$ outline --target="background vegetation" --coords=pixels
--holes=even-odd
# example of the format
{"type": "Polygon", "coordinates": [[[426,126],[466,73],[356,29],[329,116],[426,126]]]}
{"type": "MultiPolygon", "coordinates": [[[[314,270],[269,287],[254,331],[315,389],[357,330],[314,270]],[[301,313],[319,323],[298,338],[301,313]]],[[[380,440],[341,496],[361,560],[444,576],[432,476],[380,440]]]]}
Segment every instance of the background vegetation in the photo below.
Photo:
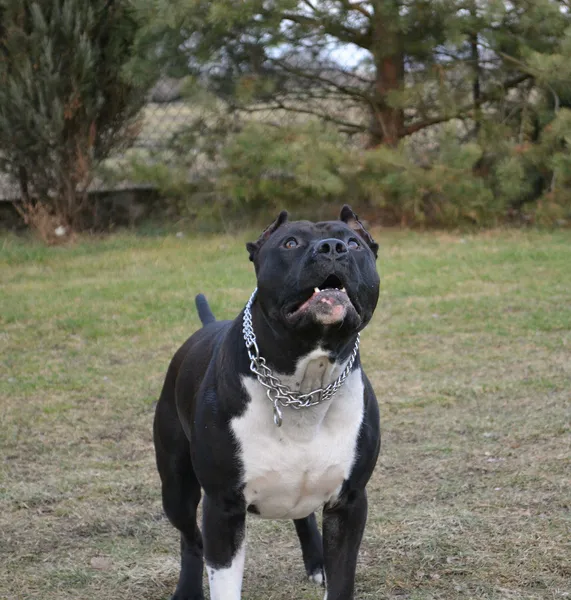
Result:
{"type": "Polygon", "coordinates": [[[546,0],[504,2],[400,0],[349,1],[345,0],[252,2],[246,3],[155,0],[141,6],[141,24],[132,71],[137,73],[155,66],[157,72],[186,77],[188,98],[203,111],[177,142],[187,152],[177,152],[169,179],[165,177],[165,164],[158,165],[155,179],[172,192],[175,180],[177,193],[203,200],[205,192],[212,201],[243,211],[271,204],[309,206],[348,197],[371,208],[371,213],[389,222],[446,226],[461,224],[492,225],[507,219],[563,225],[569,219],[569,162],[571,17],[566,1],[546,0]],[[198,165],[210,165],[210,182],[188,182],[187,170],[198,165]]]}
{"type": "Polygon", "coordinates": [[[91,221],[85,217],[92,210],[87,193],[98,165],[113,152],[130,145],[136,135],[135,120],[145,101],[144,88],[141,81],[136,84],[127,81],[122,72],[126,62],[132,57],[131,49],[137,29],[132,3],[128,0],[0,0],[0,170],[9,174],[19,184],[23,217],[49,241],[55,227],[79,229],[91,221]]]}
{"type": "Polygon", "coordinates": [[[438,0],[255,0],[248,2],[177,0],[112,0],[88,1],[1,0],[0,52],[0,149],[3,165],[19,183],[22,199],[36,209],[38,200],[69,229],[89,225],[77,216],[93,201],[85,194],[95,176],[112,186],[141,183],[158,186],[171,214],[217,223],[286,206],[316,217],[327,203],[350,199],[368,218],[407,225],[490,226],[505,222],[561,226],[570,223],[571,17],[567,0],[438,0]],[[174,87],[161,100],[180,100],[175,109],[186,121],[164,129],[162,142],[141,148],[139,133],[148,128],[148,110],[139,109],[168,84],[174,87]]]}

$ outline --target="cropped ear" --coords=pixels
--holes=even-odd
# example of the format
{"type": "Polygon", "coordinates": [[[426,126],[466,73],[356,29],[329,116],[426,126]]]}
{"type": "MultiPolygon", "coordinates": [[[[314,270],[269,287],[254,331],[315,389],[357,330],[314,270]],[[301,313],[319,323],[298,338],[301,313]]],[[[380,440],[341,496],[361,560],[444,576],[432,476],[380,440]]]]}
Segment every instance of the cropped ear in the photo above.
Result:
{"type": "Polygon", "coordinates": [[[273,232],[277,230],[281,225],[287,221],[288,217],[288,211],[282,210],[275,221],[265,229],[256,242],[247,242],[246,247],[249,253],[249,259],[253,262],[257,253],[273,232]]]}
{"type": "Polygon", "coordinates": [[[344,222],[366,242],[373,252],[376,258],[378,255],[378,245],[367,231],[359,220],[357,215],[353,211],[350,206],[346,204],[342,208],[340,215],[340,220],[344,222]]]}

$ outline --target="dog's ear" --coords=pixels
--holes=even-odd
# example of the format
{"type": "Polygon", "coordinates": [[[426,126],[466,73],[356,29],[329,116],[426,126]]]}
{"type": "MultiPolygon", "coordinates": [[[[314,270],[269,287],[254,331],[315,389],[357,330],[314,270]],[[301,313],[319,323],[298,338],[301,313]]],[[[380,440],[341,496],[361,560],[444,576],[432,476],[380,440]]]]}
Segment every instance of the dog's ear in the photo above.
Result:
{"type": "Polygon", "coordinates": [[[288,220],[288,211],[282,210],[275,221],[265,229],[256,242],[247,242],[246,247],[249,253],[249,259],[253,262],[257,253],[262,246],[272,234],[275,231],[284,223],[288,220]]]}
{"type": "Polygon", "coordinates": [[[366,242],[373,252],[376,258],[378,255],[378,245],[367,231],[349,205],[345,204],[342,208],[340,215],[340,220],[344,222],[366,242]]]}

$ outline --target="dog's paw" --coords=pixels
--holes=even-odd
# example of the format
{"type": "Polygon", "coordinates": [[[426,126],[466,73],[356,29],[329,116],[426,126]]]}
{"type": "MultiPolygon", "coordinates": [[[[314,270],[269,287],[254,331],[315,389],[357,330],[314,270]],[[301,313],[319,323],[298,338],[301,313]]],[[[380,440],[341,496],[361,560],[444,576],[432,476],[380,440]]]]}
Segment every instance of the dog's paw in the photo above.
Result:
{"type": "Polygon", "coordinates": [[[308,579],[315,584],[321,586],[325,586],[325,575],[322,567],[319,567],[313,571],[308,575],[308,579]]]}

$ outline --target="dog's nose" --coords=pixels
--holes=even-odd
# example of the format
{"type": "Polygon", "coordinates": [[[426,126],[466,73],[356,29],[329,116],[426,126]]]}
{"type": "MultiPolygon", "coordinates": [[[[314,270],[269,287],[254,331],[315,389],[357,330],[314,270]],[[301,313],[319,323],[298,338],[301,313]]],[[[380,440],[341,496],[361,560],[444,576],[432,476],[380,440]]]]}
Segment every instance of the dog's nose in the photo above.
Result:
{"type": "Polygon", "coordinates": [[[344,255],[348,252],[348,248],[345,242],[341,240],[333,238],[327,238],[329,239],[320,240],[317,244],[315,250],[316,253],[326,255],[332,258],[336,258],[340,257],[344,255]]]}

